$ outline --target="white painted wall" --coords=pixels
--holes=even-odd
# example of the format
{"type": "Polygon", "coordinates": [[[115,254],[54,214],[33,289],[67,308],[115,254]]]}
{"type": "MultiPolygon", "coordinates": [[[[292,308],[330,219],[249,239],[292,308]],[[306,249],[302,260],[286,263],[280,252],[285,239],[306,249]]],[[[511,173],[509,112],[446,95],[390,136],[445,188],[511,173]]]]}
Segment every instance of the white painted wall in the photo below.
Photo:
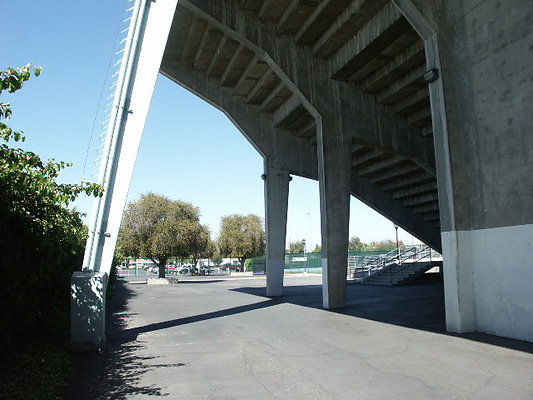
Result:
{"type": "Polygon", "coordinates": [[[444,270],[447,326],[450,331],[460,332],[476,331],[533,342],[533,224],[518,226],[443,233],[444,270]],[[454,252],[454,240],[457,244],[454,252]]]}

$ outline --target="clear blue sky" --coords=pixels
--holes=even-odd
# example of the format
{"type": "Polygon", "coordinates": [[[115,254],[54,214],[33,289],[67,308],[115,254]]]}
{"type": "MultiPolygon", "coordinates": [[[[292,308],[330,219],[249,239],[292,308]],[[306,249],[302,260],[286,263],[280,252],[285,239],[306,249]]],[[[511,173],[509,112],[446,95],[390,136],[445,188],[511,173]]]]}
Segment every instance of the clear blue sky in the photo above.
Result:
{"type": "MultiPolygon", "coordinates": [[[[38,78],[31,80],[22,91],[12,95],[2,95],[2,101],[11,101],[15,113],[10,126],[24,131],[28,137],[25,147],[44,157],[73,162],[74,166],[63,173],[61,180],[76,183],[84,178],[94,178],[95,146],[98,142],[99,128],[94,131],[90,149],[89,144],[93,123],[100,126],[105,101],[100,102],[102,87],[107,97],[110,82],[106,73],[113,51],[117,45],[117,32],[121,28],[125,9],[134,4],[124,0],[40,0],[16,0],[4,11],[9,15],[1,21],[0,32],[3,38],[0,68],[22,66],[29,62],[42,66],[45,72],[38,78]],[[89,159],[84,172],[84,162],[89,147],[89,159]]],[[[190,202],[201,208],[202,222],[208,225],[216,237],[221,216],[234,213],[264,215],[263,182],[259,177],[263,172],[262,158],[223,114],[160,75],[156,88],[128,199],[135,200],[142,194],[150,191],[190,202]]],[[[320,223],[318,183],[296,176],[291,183],[287,239],[293,241],[306,238],[310,249],[320,242],[320,223]]],[[[365,242],[394,238],[393,224],[353,198],[351,208],[350,235],[359,237],[365,242]]],[[[91,200],[81,198],[75,205],[80,211],[89,212],[91,200]]],[[[409,244],[413,242],[411,235],[400,230],[400,239],[409,244]]]]}

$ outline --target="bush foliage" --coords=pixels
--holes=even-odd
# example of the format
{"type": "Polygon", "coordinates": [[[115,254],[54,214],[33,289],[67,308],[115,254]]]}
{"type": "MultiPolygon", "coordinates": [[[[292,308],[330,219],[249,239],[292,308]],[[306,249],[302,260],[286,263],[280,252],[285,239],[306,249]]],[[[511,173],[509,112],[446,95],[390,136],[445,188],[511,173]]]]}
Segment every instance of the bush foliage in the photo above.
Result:
{"type": "MultiPolygon", "coordinates": [[[[60,172],[71,164],[52,160],[43,160],[35,153],[16,147],[17,142],[26,141],[22,132],[12,130],[4,121],[13,115],[9,103],[0,102],[0,186],[0,242],[2,246],[0,253],[0,267],[4,278],[1,297],[0,329],[3,344],[0,348],[0,361],[3,367],[8,365],[16,369],[13,363],[24,361],[30,353],[41,347],[60,346],[64,345],[69,336],[70,278],[72,271],[80,269],[85,245],[86,231],[79,212],[68,208],[70,203],[82,192],[91,195],[102,195],[101,186],[94,184],[68,184],[57,182],[60,172]]],[[[41,69],[28,65],[17,69],[10,68],[0,72],[0,94],[15,93],[33,75],[39,76],[41,69]]],[[[5,377],[6,370],[2,369],[0,375],[5,377]]]]}

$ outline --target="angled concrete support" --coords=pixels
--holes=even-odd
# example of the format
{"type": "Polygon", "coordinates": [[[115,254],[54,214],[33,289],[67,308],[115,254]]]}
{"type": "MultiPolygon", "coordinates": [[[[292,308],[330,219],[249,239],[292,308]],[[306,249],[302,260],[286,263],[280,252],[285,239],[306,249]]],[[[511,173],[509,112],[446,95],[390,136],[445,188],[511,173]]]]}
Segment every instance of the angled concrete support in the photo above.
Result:
{"type": "Polygon", "coordinates": [[[285,251],[286,231],[288,199],[290,177],[287,169],[279,166],[271,159],[265,157],[265,174],[263,177],[265,181],[266,234],[267,239],[266,262],[267,296],[281,296],[283,293],[283,282],[285,251]]]}
{"type": "Polygon", "coordinates": [[[96,199],[94,205],[83,265],[83,272],[75,273],[71,281],[72,288],[71,339],[74,346],[105,341],[105,293],[123,211],[147,115],[171,24],[178,0],[137,0],[134,7],[118,80],[100,170],[99,181],[105,188],[103,197],[96,199]]]}
{"type": "Polygon", "coordinates": [[[176,6],[178,0],[165,0],[157,1],[137,0],[127,45],[124,51],[124,56],[115,94],[113,109],[100,169],[100,182],[104,185],[105,191],[103,197],[96,200],[84,261],[83,269],[109,273],[122,215],[147,115],[176,6]]]}
{"type": "Polygon", "coordinates": [[[338,125],[338,121],[323,119],[318,125],[317,138],[318,164],[320,195],[322,245],[323,307],[329,309],[344,307],[346,299],[347,256],[349,235],[349,214],[350,210],[349,203],[351,188],[351,138],[338,125]]]}

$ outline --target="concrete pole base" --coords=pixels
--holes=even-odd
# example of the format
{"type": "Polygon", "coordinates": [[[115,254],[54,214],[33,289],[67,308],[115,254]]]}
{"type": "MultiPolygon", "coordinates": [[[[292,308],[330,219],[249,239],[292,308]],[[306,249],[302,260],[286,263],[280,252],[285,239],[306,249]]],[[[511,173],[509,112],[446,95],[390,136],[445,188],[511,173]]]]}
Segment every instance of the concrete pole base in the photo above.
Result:
{"type": "Polygon", "coordinates": [[[95,272],[74,272],[71,279],[71,346],[72,350],[85,351],[100,350],[105,343],[105,321],[106,293],[108,281],[108,277],[107,273],[95,272]]]}

